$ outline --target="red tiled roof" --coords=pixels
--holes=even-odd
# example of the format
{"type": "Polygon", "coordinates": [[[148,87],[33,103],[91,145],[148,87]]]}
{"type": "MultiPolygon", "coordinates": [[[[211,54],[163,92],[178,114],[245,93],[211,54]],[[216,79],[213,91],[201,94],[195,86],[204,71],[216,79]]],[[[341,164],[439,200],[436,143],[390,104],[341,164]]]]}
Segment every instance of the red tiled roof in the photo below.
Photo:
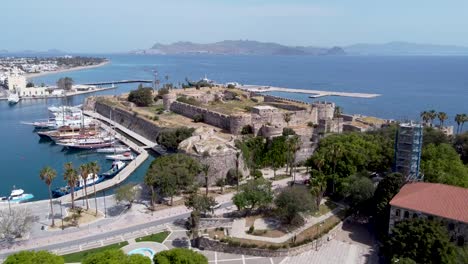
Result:
{"type": "Polygon", "coordinates": [[[459,187],[441,184],[420,182],[415,183],[409,183],[403,186],[398,194],[390,201],[390,205],[398,207],[417,211],[445,218],[449,219],[453,219],[461,222],[468,223],[468,188],[459,187]]]}

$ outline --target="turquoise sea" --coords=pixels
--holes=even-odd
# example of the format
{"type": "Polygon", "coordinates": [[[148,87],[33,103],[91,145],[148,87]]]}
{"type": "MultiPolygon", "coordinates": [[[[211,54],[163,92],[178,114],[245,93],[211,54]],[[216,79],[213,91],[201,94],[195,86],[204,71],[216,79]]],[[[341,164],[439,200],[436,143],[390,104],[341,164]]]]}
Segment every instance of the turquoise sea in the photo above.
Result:
{"type": "MultiPolygon", "coordinates": [[[[205,76],[221,83],[235,81],[245,84],[255,84],[307,89],[357,92],[378,93],[383,96],[373,99],[327,97],[319,99],[336,102],[348,113],[359,113],[385,118],[402,119],[418,119],[420,111],[432,109],[447,112],[451,122],[456,113],[468,112],[468,57],[442,57],[436,56],[406,57],[374,57],[354,56],[334,57],[330,56],[312,57],[280,56],[226,56],[204,55],[156,56],[93,54],[111,59],[111,63],[102,67],[86,70],[48,75],[32,79],[36,84],[45,83],[54,84],[59,77],[70,76],[78,83],[131,79],[153,79],[152,71],[156,69],[163,83],[168,76],[168,81],[176,84],[188,78],[194,80],[205,76]]],[[[90,152],[67,152],[48,142],[41,142],[30,126],[23,125],[19,122],[44,118],[47,114],[47,106],[65,103],[80,104],[86,96],[76,96],[65,102],[60,99],[46,100],[25,100],[14,106],[9,106],[6,101],[0,101],[0,165],[2,169],[0,175],[0,196],[9,194],[13,185],[20,187],[33,194],[39,199],[47,198],[47,186],[39,180],[39,171],[44,166],[49,165],[56,169],[59,174],[53,184],[54,187],[65,185],[62,179],[62,168],[64,163],[70,161],[77,166],[81,163],[98,160],[104,170],[108,169],[110,162],[104,160],[103,156],[90,152]]],[[[148,161],[133,174],[129,181],[139,181],[143,176],[150,162],[148,161]]],[[[118,89],[102,92],[102,94],[112,94],[125,92],[136,87],[136,85],[121,85],[118,89]]],[[[308,95],[280,93],[274,94],[309,101],[308,95]]]]}

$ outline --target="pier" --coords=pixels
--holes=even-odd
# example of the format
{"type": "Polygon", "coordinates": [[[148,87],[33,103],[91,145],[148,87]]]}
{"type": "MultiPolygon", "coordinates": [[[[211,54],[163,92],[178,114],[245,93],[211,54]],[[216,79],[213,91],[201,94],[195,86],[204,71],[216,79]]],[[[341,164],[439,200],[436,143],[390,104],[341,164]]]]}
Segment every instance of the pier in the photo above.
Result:
{"type": "MultiPolygon", "coordinates": [[[[95,185],[87,187],[88,196],[94,195],[94,190],[98,192],[117,186],[126,180],[149,156],[147,149],[151,148],[157,151],[159,146],[156,142],[153,142],[117,123],[97,113],[89,111],[84,111],[85,115],[92,117],[100,121],[102,128],[110,132],[115,132],[115,137],[134,151],[138,153],[137,157],[126,165],[125,168],[112,178],[95,185]],[[141,143],[144,146],[140,146],[136,143],[128,138],[127,136],[132,138],[136,141],[141,143]],[[117,132],[117,128],[127,135],[124,135],[117,132]],[[109,125],[115,127],[116,129],[112,129],[109,125]]],[[[75,192],[75,199],[80,199],[86,196],[83,188],[82,190],[75,192]]],[[[68,194],[57,199],[63,202],[71,202],[71,194],[68,194]]]]}
{"type": "Polygon", "coordinates": [[[83,85],[93,85],[97,86],[106,85],[120,84],[137,83],[152,83],[155,81],[151,80],[121,80],[119,81],[108,81],[102,82],[86,83],[83,85]]]}
{"type": "Polygon", "coordinates": [[[311,98],[318,98],[326,96],[340,96],[344,97],[365,98],[374,98],[382,95],[378,94],[364,93],[342,92],[329,91],[315,90],[301,89],[287,88],[267,86],[251,85],[244,85],[239,87],[241,89],[247,91],[260,93],[269,92],[285,92],[292,93],[313,94],[308,97],[311,98]]]}

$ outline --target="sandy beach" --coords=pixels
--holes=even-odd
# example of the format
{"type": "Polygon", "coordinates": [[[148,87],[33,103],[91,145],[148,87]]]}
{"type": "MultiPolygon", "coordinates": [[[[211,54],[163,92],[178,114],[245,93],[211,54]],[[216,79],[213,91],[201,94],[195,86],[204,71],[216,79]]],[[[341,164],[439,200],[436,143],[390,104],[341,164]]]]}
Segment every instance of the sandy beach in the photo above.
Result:
{"type": "Polygon", "coordinates": [[[111,62],[107,59],[103,62],[95,65],[87,66],[83,66],[70,68],[53,71],[37,73],[33,73],[25,74],[26,78],[29,79],[47,75],[52,74],[54,74],[66,72],[77,71],[95,68],[103,66],[111,62]]]}

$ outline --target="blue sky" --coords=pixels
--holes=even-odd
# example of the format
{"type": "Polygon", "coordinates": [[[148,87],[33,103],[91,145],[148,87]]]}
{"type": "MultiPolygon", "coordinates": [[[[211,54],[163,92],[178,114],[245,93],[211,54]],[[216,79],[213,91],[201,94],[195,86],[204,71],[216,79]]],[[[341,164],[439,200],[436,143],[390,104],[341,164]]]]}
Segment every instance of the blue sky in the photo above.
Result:
{"type": "Polygon", "coordinates": [[[67,51],[82,52],[116,52],[151,47],[155,42],[168,43],[179,41],[191,41],[204,43],[230,39],[244,39],[276,42],[290,45],[341,46],[359,43],[382,43],[392,41],[405,41],[421,43],[468,45],[468,0],[395,0],[389,1],[361,0],[224,0],[30,0],[2,1],[0,24],[2,31],[0,37],[0,48],[14,51],[27,49],[44,50],[55,48],[67,51]]]}

